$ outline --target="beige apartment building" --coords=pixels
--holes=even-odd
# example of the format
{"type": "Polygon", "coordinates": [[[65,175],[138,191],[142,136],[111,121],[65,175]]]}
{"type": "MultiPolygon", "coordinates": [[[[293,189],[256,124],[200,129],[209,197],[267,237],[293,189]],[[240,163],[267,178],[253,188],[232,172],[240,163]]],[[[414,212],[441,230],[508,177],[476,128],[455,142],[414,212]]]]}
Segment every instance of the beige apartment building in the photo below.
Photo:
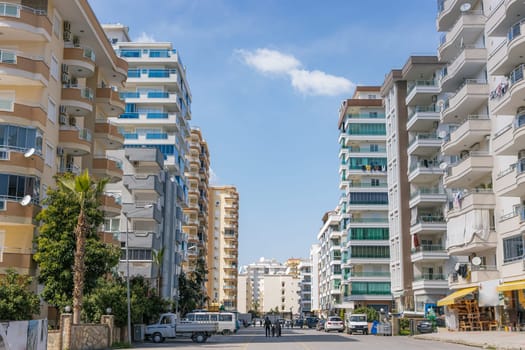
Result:
{"type": "MultiPolygon", "coordinates": [[[[14,268],[20,273],[34,275],[37,271],[32,259],[34,237],[36,232],[35,216],[39,211],[47,189],[55,186],[54,175],[65,172],[78,173],[85,168],[97,177],[109,177],[113,183],[122,179],[122,171],[119,160],[107,156],[106,151],[122,148],[124,139],[109,119],[124,112],[124,102],[120,99],[117,91],[126,79],[128,66],[125,61],[117,57],[92,10],[86,0],[50,0],[46,1],[8,1],[0,4],[0,30],[3,34],[0,39],[0,103],[0,274],[7,268],[14,268]]],[[[114,197],[106,195],[103,199],[106,215],[120,215],[120,206],[114,197]]]]}
{"type": "Polygon", "coordinates": [[[210,204],[208,214],[209,232],[207,254],[207,263],[208,273],[207,290],[210,303],[222,305],[225,310],[237,310],[237,304],[238,242],[238,237],[239,195],[235,186],[215,186],[209,188],[209,194],[208,199],[210,204]]]}
{"type": "Polygon", "coordinates": [[[187,235],[187,257],[183,264],[183,272],[189,272],[194,271],[197,259],[201,255],[205,260],[207,256],[208,216],[208,198],[209,176],[209,169],[210,163],[207,143],[203,138],[201,131],[197,128],[192,128],[189,137],[189,152],[187,156],[189,164],[189,172],[185,172],[188,183],[188,207],[184,209],[184,213],[187,217],[186,225],[183,226],[183,230],[187,235]]]}

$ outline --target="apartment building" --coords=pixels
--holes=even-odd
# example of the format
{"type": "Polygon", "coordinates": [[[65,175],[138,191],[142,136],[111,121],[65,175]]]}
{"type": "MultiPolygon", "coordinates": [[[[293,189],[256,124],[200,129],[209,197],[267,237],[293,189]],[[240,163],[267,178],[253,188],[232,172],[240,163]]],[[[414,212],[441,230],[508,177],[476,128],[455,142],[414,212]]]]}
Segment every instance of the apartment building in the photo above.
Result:
{"type": "Polygon", "coordinates": [[[342,259],[341,221],[341,216],[336,207],[336,210],[325,213],[322,218],[323,224],[317,236],[319,248],[318,256],[319,300],[319,312],[325,316],[337,313],[337,309],[342,307],[343,298],[341,289],[343,276],[341,267],[342,259]]]}
{"type": "Polygon", "coordinates": [[[302,316],[307,316],[311,315],[312,311],[312,287],[313,283],[312,262],[308,259],[304,259],[300,261],[298,266],[299,276],[299,287],[300,291],[299,304],[299,308],[298,313],[302,316]]]}
{"type": "MultiPolygon", "coordinates": [[[[332,232],[328,232],[331,242],[330,250],[334,257],[341,260],[333,264],[333,272],[340,273],[341,287],[340,299],[334,298],[339,307],[349,310],[362,306],[368,306],[390,310],[392,302],[390,288],[390,257],[388,213],[386,133],[385,114],[379,86],[358,86],[351,99],[344,100],[340,107],[338,125],[340,132],[339,139],[340,149],[339,154],[340,162],[339,173],[341,177],[340,188],[343,192],[338,207],[338,215],[331,215],[334,224],[332,232]]],[[[331,288],[338,288],[337,278],[331,288]]],[[[321,257],[324,249],[321,244],[321,257]]],[[[324,298],[321,293],[321,306],[324,298]]]]}
{"type": "MultiPolygon", "coordinates": [[[[127,27],[118,24],[102,26],[117,55],[129,63],[128,78],[125,89],[119,94],[126,102],[124,112],[112,120],[119,128],[125,138],[124,147],[131,160],[147,149],[158,150],[161,157],[161,166],[149,163],[141,167],[140,159],[132,163],[133,167],[119,184],[125,205],[120,218],[123,244],[129,244],[128,251],[141,253],[137,256],[130,257],[135,261],[130,271],[130,275],[142,275],[152,282],[156,281],[163,297],[172,300],[178,298],[178,280],[187,243],[187,239],[182,230],[186,220],[183,211],[188,205],[188,188],[185,174],[189,169],[186,159],[189,149],[187,140],[190,134],[188,122],[191,118],[191,95],[185,72],[185,68],[171,43],[155,42],[132,42],[129,37],[127,27]],[[144,217],[136,217],[150,206],[159,211],[158,220],[145,222],[144,217]],[[163,250],[163,261],[154,262],[154,256],[163,250]],[[146,235],[146,239],[136,239],[136,237],[146,235]]],[[[123,270],[128,261],[124,253],[119,268],[123,270]]]]}
{"type": "Polygon", "coordinates": [[[311,313],[318,316],[321,312],[320,303],[320,245],[316,243],[311,245],[309,254],[309,258],[311,262],[312,268],[311,298],[311,313]]]}
{"type": "MultiPolygon", "coordinates": [[[[451,256],[464,258],[455,267],[448,284],[455,292],[439,301],[438,305],[446,305],[452,309],[462,310],[467,305],[484,320],[511,327],[518,327],[525,322],[525,317],[517,311],[523,305],[519,295],[523,290],[523,241],[521,225],[523,221],[523,193],[520,189],[521,164],[523,144],[520,136],[522,101],[524,95],[521,89],[523,78],[522,37],[520,14],[525,10],[525,5],[517,1],[438,1],[437,29],[443,33],[438,52],[439,60],[445,64],[440,76],[441,122],[445,137],[441,150],[447,157],[444,185],[452,193],[447,208],[447,250],[451,256]]],[[[483,323],[477,324],[459,319],[459,328],[481,328],[483,323]]]]}
{"type": "MultiPolygon", "coordinates": [[[[120,99],[117,91],[126,79],[128,67],[127,63],[115,54],[87,0],[59,1],[7,1],[2,4],[0,15],[0,71],[2,78],[0,82],[0,273],[4,273],[7,268],[13,268],[23,274],[36,275],[36,267],[32,259],[34,237],[37,232],[37,225],[34,218],[41,208],[41,202],[45,195],[47,188],[55,186],[54,175],[71,171],[76,174],[85,169],[98,178],[108,176],[113,183],[123,178],[119,161],[108,156],[107,151],[121,148],[124,140],[110,120],[124,111],[124,102],[120,99]]],[[[112,196],[104,195],[103,200],[105,210],[111,215],[118,216],[121,207],[112,196]]]]}
{"type": "Polygon", "coordinates": [[[207,253],[208,211],[209,165],[210,167],[208,147],[206,142],[203,138],[201,131],[197,128],[192,128],[190,134],[188,159],[189,165],[189,171],[185,173],[188,181],[188,207],[183,210],[188,219],[186,225],[183,226],[183,230],[188,236],[187,259],[184,260],[183,269],[186,272],[194,271],[198,257],[206,259],[207,253]]]}
{"type": "Polygon", "coordinates": [[[208,197],[210,205],[208,213],[209,233],[207,253],[208,273],[207,290],[210,303],[222,305],[225,310],[236,310],[237,306],[238,242],[238,235],[239,195],[235,186],[214,186],[209,188],[209,192],[208,197]]]}
{"type": "MultiPolygon", "coordinates": [[[[301,279],[290,270],[289,262],[292,261],[294,265],[298,267],[295,263],[301,260],[293,257],[283,264],[274,259],[269,259],[261,258],[256,262],[242,267],[239,273],[239,281],[245,281],[244,284],[245,294],[241,293],[241,288],[238,294],[239,306],[245,303],[247,310],[257,310],[264,313],[273,311],[277,308],[281,312],[296,314],[300,312],[301,279]]],[[[242,308],[238,307],[241,313],[242,308]]]]}
{"type": "Polygon", "coordinates": [[[384,100],[387,125],[387,142],[391,271],[392,292],[396,310],[424,312],[429,305],[433,305],[448,292],[448,273],[452,268],[454,259],[450,260],[445,247],[447,226],[444,215],[444,209],[448,197],[442,185],[443,168],[439,168],[443,161],[441,149],[443,130],[439,129],[440,111],[437,103],[440,90],[438,73],[443,66],[436,56],[410,56],[402,69],[392,70],[387,76],[381,90],[384,100]]]}

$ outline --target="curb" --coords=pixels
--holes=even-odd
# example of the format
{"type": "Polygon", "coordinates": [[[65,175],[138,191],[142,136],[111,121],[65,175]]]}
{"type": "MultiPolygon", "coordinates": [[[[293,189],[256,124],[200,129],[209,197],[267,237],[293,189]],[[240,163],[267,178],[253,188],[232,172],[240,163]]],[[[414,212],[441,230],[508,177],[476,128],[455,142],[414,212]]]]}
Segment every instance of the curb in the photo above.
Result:
{"type": "Polygon", "coordinates": [[[482,343],[473,341],[469,341],[462,339],[451,339],[443,338],[432,336],[426,336],[416,335],[411,337],[418,340],[426,340],[439,341],[449,343],[464,345],[486,349],[505,350],[524,350],[525,347],[517,346],[501,346],[494,343],[488,343],[486,342],[482,343]]]}

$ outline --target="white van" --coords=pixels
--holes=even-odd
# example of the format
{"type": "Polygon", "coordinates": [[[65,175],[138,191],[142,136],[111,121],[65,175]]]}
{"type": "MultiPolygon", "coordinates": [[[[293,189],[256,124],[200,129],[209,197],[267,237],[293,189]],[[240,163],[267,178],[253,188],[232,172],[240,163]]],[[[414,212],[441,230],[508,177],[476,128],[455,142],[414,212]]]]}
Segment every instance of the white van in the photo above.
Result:
{"type": "Polygon", "coordinates": [[[185,320],[191,322],[218,322],[218,333],[227,334],[231,334],[235,333],[237,329],[236,324],[237,324],[236,317],[234,313],[226,312],[213,312],[200,311],[196,312],[192,312],[185,315],[185,320]]]}

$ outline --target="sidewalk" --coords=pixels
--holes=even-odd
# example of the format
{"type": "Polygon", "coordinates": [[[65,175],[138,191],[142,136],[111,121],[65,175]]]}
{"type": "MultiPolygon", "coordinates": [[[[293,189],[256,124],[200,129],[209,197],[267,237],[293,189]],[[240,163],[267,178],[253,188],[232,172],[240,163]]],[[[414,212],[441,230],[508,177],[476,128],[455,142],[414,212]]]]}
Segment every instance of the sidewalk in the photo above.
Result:
{"type": "Polygon", "coordinates": [[[481,331],[463,332],[453,332],[440,329],[438,333],[421,334],[413,336],[414,339],[433,340],[479,347],[484,348],[502,350],[525,350],[525,332],[481,331]]]}

